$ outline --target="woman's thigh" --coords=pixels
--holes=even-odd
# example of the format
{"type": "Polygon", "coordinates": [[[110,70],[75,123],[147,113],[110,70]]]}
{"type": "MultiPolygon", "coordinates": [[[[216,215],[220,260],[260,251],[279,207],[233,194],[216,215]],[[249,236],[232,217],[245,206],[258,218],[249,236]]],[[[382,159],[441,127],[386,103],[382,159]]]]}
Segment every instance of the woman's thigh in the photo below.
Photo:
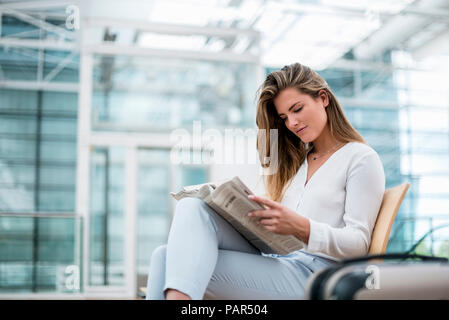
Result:
{"type": "Polygon", "coordinates": [[[238,251],[256,254],[260,254],[260,251],[249,242],[228,222],[222,217],[212,208],[208,205],[203,200],[195,198],[182,198],[177,204],[174,220],[170,233],[170,237],[178,237],[185,246],[190,238],[195,243],[198,241],[211,241],[205,235],[210,234],[203,227],[211,225],[215,234],[213,242],[217,241],[217,248],[221,249],[238,251]]]}
{"type": "Polygon", "coordinates": [[[247,299],[251,300],[264,299],[268,300],[281,299],[285,300],[292,299],[302,299],[304,295],[304,289],[307,279],[313,271],[305,265],[295,263],[291,260],[228,250],[219,250],[217,263],[214,271],[205,293],[204,299],[234,299],[238,300],[247,299]]]}

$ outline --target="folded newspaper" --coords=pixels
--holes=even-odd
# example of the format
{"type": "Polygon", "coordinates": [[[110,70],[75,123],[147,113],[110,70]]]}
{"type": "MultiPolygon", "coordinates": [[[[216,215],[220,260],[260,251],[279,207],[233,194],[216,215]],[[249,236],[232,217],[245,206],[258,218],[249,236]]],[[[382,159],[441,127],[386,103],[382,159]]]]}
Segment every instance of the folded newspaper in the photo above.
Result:
{"type": "Polygon", "coordinates": [[[263,205],[248,199],[248,196],[253,194],[247,186],[243,183],[239,177],[234,178],[222,181],[218,183],[209,183],[187,186],[177,193],[169,193],[178,201],[186,197],[193,197],[202,199],[204,201],[221,216],[226,220],[253,245],[262,252],[267,254],[272,253],[283,255],[300,249],[304,247],[304,243],[300,240],[292,235],[282,235],[271,232],[267,230],[261,225],[257,224],[255,219],[248,217],[249,211],[265,209],[263,205]]]}

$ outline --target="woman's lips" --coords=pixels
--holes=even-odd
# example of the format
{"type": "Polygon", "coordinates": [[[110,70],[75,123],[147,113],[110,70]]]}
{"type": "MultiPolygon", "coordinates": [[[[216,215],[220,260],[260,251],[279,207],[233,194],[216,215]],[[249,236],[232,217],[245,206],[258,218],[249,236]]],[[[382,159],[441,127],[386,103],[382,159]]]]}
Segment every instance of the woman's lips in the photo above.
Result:
{"type": "Polygon", "coordinates": [[[307,127],[308,126],[306,126],[302,128],[297,131],[296,132],[296,133],[300,133],[304,131],[307,127]]]}

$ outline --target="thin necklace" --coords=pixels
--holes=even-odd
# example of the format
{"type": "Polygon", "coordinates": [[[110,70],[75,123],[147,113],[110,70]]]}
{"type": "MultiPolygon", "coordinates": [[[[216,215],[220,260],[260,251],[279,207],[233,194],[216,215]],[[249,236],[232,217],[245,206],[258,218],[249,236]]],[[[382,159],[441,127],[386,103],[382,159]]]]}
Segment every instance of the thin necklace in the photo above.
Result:
{"type": "Polygon", "coordinates": [[[314,155],[312,159],[315,160],[316,160],[321,157],[338,148],[338,147],[343,145],[344,144],[340,144],[338,145],[324,153],[320,155],[315,156],[314,155]]]}

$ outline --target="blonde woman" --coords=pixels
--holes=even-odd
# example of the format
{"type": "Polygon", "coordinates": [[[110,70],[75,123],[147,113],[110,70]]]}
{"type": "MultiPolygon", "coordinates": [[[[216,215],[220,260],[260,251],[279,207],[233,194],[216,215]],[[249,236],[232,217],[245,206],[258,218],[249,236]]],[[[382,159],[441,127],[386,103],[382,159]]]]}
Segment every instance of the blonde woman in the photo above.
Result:
{"type": "MultiPolygon", "coordinates": [[[[167,245],[161,246],[153,252],[148,280],[147,299],[303,299],[306,281],[313,272],[333,264],[340,259],[368,253],[372,232],[385,189],[384,171],[378,154],[368,145],[347,120],[337,100],[326,82],[315,72],[306,66],[296,63],[269,74],[259,90],[257,112],[257,124],[260,130],[278,129],[278,167],[274,173],[266,177],[266,188],[269,198],[254,196],[252,200],[263,204],[268,209],[251,212],[252,216],[270,232],[294,235],[304,243],[304,248],[284,256],[273,254],[264,254],[250,244],[224,220],[201,200],[187,197],[178,202],[167,245]]],[[[262,148],[262,141],[272,145],[268,135],[265,140],[258,141],[259,158],[269,157],[270,148],[262,148]]]]}

